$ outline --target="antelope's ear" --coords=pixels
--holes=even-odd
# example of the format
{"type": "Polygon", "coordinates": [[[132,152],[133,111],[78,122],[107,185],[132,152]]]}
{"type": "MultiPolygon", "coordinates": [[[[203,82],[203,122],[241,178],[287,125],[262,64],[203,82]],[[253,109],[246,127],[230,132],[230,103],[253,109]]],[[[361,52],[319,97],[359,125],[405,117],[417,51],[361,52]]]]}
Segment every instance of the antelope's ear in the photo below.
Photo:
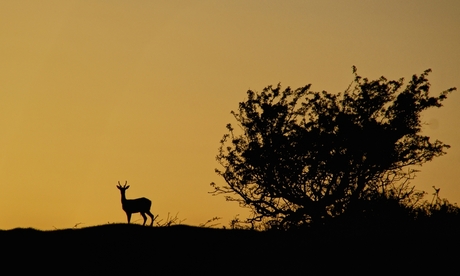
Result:
{"type": "Polygon", "coordinates": [[[131,186],[127,185],[129,186],[126,186],[126,190],[127,189],[131,186]]]}

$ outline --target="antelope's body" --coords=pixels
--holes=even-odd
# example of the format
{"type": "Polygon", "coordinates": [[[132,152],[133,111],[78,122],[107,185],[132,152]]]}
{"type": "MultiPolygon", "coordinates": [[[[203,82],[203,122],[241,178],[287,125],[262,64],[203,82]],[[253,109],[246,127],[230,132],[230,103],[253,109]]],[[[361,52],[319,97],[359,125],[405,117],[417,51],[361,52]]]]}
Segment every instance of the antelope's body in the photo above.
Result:
{"type": "Polygon", "coordinates": [[[121,198],[122,208],[125,212],[127,216],[128,224],[130,223],[131,215],[134,213],[140,213],[144,219],[143,225],[145,225],[147,219],[146,214],[152,219],[150,226],[153,226],[154,216],[150,211],[151,205],[151,201],[145,197],[134,199],[126,199],[125,191],[130,187],[126,181],[124,186],[121,185],[119,181],[117,187],[121,193],[121,198]]]}

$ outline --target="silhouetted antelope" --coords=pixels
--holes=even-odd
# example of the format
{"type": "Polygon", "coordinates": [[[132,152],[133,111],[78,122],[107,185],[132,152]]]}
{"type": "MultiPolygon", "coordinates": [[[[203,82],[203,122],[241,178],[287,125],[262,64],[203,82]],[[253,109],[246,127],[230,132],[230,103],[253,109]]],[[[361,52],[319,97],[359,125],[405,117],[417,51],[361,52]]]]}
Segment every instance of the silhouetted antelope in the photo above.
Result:
{"type": "Polygon", "coordinates": [[[152,213],[150,212],[151,202],[150,200],[144,197],[135,199],[126,199],[125,192],[131,186],[127,185],[127,180],[124,185],[125,186],[121,186],[120,182],[118,180],[118,184],[117,188],[121,191],[121,198],[122,208],[127,214],[128,223],[129,225],[132,213],[140,213],[144,219],[143,225],[145,225],[147,218],[145,214],[149,215],[152,220],[150,226],[153,226],[154,217],[152,213]]]}

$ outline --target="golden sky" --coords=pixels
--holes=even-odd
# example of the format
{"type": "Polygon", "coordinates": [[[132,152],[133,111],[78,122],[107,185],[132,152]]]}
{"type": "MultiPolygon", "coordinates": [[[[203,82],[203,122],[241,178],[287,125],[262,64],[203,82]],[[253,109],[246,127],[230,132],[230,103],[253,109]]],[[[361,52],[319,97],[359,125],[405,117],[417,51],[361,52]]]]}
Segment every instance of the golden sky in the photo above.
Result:
{"type": "MultiPolygon", "coordinates": [[[[31,227],[42,229],[65,228],[126,221],[116,186],[118,180],[130,183],[127,198],[148,197],[152,202],[152,212],[165,220],[168,213],[175,214],[187,224],[198,225],[217,215],[224,226],[237,214],[247,213],[235,204],[225,202],[224,197],[211,197],[209,182],[223,182],[213,171],[218,166],[215,156],[227,123],[234,122],[230,114],[245,98],[247,89],[259,91],[269,84],[296,87],[312,83],[312,91],[343,92],[353,79],[351,65],[356,65],[361,76],[375,79],[382,75],[390,79],[408,78],[429,68],[433,70],[429,77],[433,96],[453,86],[460,88],[460,0],[327,1],[271,1],[196,1],[114,0],[36,1],[0,0],[0,229],[31,227]]],[[[441,188],[441,196],[460,203],[459,176],[460,172],[460,98],[458,91],[450,95],[443,107],[424,113],[425,134],[451,145],[448,154],[423,166],[413,184],[431,194],[433,185],[441,188]]],[[[142,223],[141,215],[135,213],[131,221],[142,223]]]]}

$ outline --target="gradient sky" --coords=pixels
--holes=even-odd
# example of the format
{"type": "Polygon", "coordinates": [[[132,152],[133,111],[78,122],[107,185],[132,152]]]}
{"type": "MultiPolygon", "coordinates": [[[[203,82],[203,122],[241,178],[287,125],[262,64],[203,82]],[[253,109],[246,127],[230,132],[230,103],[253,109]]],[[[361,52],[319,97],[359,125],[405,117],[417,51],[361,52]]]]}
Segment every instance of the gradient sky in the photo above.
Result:
{"type": "MultiPolygon", "coordinates": [[[[435,95],[451,87],[460,87],[460,0],[379,1],[269,1],[156,1],[152,0],[124,1],[60,1],[33,1],[5,0],[0,2],[0,229],[31,227],[42,229],[69,228],[80,222],[80,227],[127,221],[121,206],[117,181],[127,181],[132,186],[127,192],[127,198],[146,197],[152,200],[152,212],[161,219],[177,214],[186,224],[198,225],[217,215],[224,226],[237,214],[246,214],[238,205],[210,195],[210,182],[223,183],[213,170],[218,166],[215,157],[226,123],[235,122],[230,114],[245,98],[247,89],[259,91],[269,84],[295,88],[311,83],[313,91],[343,92],[353,79],[352,66],[357,66],[359,75],[373,79],[384,76],[390,79],[408,78],[430,68],[431,93],[435,95]]],[[[432,185],[441,188],[441,196],[460,203],[460,121],[460,91],[455,91],[444,103],[444,107],[423,113],[424,133],[452,146],[448,153],[423,166],[412,184],[432,194],[432,185]]],[[[131,220],[141,224],[142,217],[136,213],[131,220]]]]}

